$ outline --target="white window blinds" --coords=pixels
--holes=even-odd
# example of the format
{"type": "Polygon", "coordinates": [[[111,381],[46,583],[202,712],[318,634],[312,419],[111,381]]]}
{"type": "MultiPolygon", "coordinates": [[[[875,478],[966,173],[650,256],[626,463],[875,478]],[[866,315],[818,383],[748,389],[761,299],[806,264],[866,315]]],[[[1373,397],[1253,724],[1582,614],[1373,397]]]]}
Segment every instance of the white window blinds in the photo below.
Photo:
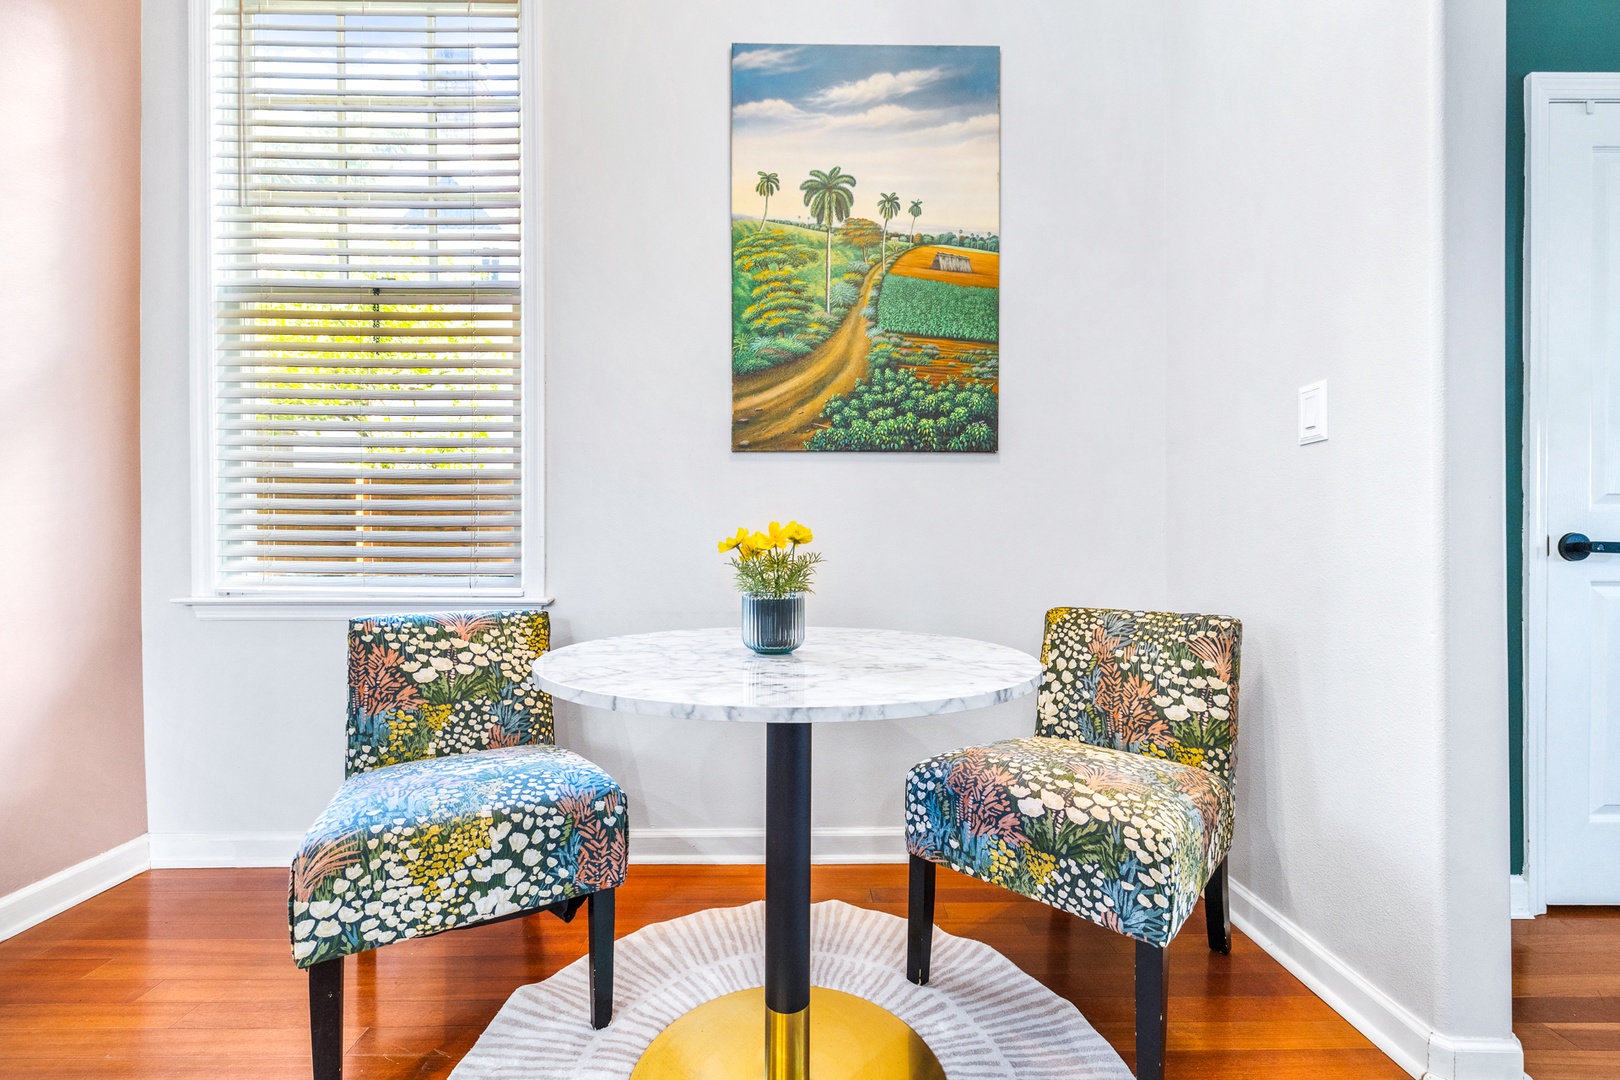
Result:
{"type": "Polygon", "coordinates": [[[216,0],[213,29],[214,368],[217,585],[226,592],[289,589],[514,590],[521,586],[522,472],[520,39],[519,0],[216,0]]]}

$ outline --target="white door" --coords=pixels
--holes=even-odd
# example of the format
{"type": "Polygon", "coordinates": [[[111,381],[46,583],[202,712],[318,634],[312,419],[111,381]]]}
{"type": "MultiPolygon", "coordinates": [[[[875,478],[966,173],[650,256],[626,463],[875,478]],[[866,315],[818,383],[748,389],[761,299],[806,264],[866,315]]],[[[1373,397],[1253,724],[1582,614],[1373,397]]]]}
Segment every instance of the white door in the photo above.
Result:
{"type": "Polygon", "coordinates": [[[1544,101],[1539,162],[1531,166],[1531,395],[1541,394],[1532,411],[1532,453],[1538,455],[1541,536],[1530,539],[1542,561],[1540,599],[1544,604],[1545,737],[1542,890],[1547,904],[1620,904],[1620,101],[1620,76],[1611,76],[1609,101],[1544,101]],[[1560,539],[1575,533],[1596,542],[1596,550],[1574,547],[1561,554],[1560,539]]]}

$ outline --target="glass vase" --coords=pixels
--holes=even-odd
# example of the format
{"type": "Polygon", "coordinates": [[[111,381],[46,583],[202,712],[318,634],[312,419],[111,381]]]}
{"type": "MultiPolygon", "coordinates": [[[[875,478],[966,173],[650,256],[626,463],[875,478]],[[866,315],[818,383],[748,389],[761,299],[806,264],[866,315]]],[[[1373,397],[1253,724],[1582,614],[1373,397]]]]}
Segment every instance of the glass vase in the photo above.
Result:
{"type": "Polygon", "coordinates": [[[766,655],[778,655],[790,653],[803,643],[806,631],[805,606],[805,593],[799,593],[780,598],[762,597],[744,593],[742,597],[741,634],[744,643],[755,652],[766,655]]]}

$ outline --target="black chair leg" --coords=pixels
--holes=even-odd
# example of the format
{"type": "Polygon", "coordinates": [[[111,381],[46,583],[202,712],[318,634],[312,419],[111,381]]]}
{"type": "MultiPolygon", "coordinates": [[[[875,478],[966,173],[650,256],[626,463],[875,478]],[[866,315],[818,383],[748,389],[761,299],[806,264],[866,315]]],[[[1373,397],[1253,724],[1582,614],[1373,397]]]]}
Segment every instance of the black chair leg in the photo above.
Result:
{"type": "Polygon", "coordinates": [[[934,924],[936,867],[934,863],[912,854],[909,862],[907,980],[913,983],[926,986],[929,978],[931,943],[934,924]]]}
{"type": "Polygon", "coordinates": [[[615,908],[615,890],[610,889],[590,894],[588,902],[588,930],[589,972],[592,1026],[596,1029],[605,1028],[611,1022],[613,1010],[613,979],[615,908]]]}
{"type": "Polygon", "coordinates": [[[312,965],[308,970],[311,1042],[314,1080],[342,1080],[344,986],[343,977],[343,962],[341,957],[312,965]]]}
{"type": "Polygon", "coordinates": [[[1135,944],[1136,1048],[1136,1080],[1163,1080],[1167,1032],[1168,985],[1168,949],[1137,940],[1135,944]]]}
{"type": "Polygon", "coordinates": [[[1222,860],[1207,883],[1204,896],[1209,945],[1212,951],[1229,956],[1231,949],[1229,886],[1226,860],[1222,860]]]}

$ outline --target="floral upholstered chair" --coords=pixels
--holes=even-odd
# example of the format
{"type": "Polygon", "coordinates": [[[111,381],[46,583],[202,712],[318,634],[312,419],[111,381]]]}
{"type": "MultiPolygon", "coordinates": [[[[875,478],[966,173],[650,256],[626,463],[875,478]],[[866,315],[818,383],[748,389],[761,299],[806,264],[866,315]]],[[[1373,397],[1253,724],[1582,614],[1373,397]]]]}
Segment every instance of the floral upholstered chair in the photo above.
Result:
{"type": "Polygon", "coordinates": [[[625,880],[628,834],[625,796],[613,779],[586,759],[554,745],[551,699],[528,684],[531,663],[549,646],[549,616],[540,610],[474,614],[386,616],[352,621],[348,636],[347,780],[306,835],[291,867],[290,923],[294,961],[309,971],[312,1044],[315,1080],[337,1080],[342,1068],[342,957],[398,941],[548,910],[567,921],[588,901],[592,1024],[599,1029],[611,1020],[614,889],[625,880]]]}
{"type": "Polygon", "coordinates": [[[1047,612],[1035,737],[955,751],[917,764],[906,778],[906,835],[910,858],[908,978],[919,985],[928,982],[936,863],[1014,891],[1136,939],[1137,1077],[1141,1080],[1161,1080],[1165,1045],[1168,947],[1203,892],[1210,948],[1230,953],[1226,860],[1233,827],[1232,787],[1237,729],[1241,626],[1237,619],[1215,616],[1060,607],[1047,612]]]}

